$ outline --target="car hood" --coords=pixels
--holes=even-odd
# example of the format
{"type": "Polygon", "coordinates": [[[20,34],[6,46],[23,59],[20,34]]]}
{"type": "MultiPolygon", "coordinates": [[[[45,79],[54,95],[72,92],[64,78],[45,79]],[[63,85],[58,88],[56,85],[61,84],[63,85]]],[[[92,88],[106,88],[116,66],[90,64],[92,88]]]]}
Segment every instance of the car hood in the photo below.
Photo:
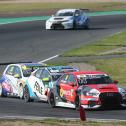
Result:
{"type": "Polygon", "coordinates": [[[66,16],[68,17],[64,16],[59,16],[61,17],[57,16],[54,16],[52,17],[48,20],[53,21],[60,21],[69,20],[73,18],[73,16],[66,16]]]}
{"type": "Polygon", "coordinates": [[[90,88],[98,90],[100,93],[109,92],[118,92],[118,87],[114,84],[100,84],[94,85],[90,84],[92,85],[89,84],[88,87],[90,87],[90,88]]]}

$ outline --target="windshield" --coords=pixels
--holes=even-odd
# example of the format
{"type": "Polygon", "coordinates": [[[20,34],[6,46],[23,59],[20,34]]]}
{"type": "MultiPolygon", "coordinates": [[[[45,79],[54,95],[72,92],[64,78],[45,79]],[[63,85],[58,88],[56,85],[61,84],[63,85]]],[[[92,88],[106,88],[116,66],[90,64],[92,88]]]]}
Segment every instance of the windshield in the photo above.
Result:
{"type": "Polygon", "coordinates": [[[54,15],[57,16],[73,16],[75,14],[73,12],[69,11],[67,12],[58,12],[54,15]]]}
{"type": "Polygon", "coordinates": [[[57,81],[59,78],[60,77],[62,76],[58,74],[59,75],[52,75],[52,77],[53,81],[57,81]]]}
{"type": "Polygon", "coordinates": [[[78,78],[78,83],[79,85],[92,84],[109,84],[114,82],[112,80],[109,76],[105,75],[83,75],[85,76],[80,76],[76,77],[78,78]]]}
{"type": "Polygon", "coordinates": [[[22,69],[23,75],[25,77],[29,77],[33,71],[35,71],[37,69],[43,67],[41,66],[26,66],[26,68],[24,69],[22,69]]]}

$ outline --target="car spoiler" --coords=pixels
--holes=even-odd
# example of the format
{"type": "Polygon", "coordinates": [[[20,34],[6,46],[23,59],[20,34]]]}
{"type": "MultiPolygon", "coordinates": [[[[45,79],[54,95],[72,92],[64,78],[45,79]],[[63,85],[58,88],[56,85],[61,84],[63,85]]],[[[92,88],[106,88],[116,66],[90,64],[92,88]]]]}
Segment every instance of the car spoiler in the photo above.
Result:
{"type": "Polygon", "coordinates": [[[80,10],[84,11],[85,12],[89,12],[91,10],[87,9],[80,8],[80,10]]]}
{"type": "Polygon", "coordinates": [[[0,63],[1,67],[3,65],[15,64],[22,63],[33,63],[30,61],[31,62],[28,61],[26,62],[8,62],[0,63]]]}

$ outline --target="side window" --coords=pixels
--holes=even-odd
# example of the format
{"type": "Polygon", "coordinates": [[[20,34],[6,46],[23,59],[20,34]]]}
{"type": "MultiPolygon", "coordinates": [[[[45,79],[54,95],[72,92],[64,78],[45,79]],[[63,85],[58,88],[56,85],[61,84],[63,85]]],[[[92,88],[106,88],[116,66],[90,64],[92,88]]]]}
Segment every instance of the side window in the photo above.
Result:
{"type": "Polygon", "coordinates": [[[67,83],[74,82],[72,83],[76,84],[76,80],[74,76],[75,75],[69,75],[69,77],[67,81],[67,83]]]}
{"type": "Polygon", "coordinates": [[[41,75],[41,78],[49,78],[50,76],[49,72],[46,70],[44,70],[41,75]]]}
{"type": "Polygon", "coordinates": [[[80,11],[78,10],[75,11],[75,16],[78,17],[76,16],[80,16],[80,11]]]}
{"type": "Polygon", "coordinates": [[[18,74],[20,78],[21,76],[21,71],[19,67],[17,66],[15,66],[14,69],[13,75],[14,75],[18,74]]]}
{"type": "Polygon", "coordinates": [[[38,78],[41,78],[41,74],[43,70],[42,69],[38,69],[35,73],[34,76],[38,78]]]}
{"type": "Polygon", "coordinates": [[[62,83],[67,83],[67,78],[68,80],[69,75],[63,75],[60,81],[62,83]]]}
{"type": "Polygon", "coordinates": [[[13,75],[14,67],[15,66],[10,66],[9,68],[8,66],[7,72],[6,70],[5,74],[12,75],[13,75]]]}

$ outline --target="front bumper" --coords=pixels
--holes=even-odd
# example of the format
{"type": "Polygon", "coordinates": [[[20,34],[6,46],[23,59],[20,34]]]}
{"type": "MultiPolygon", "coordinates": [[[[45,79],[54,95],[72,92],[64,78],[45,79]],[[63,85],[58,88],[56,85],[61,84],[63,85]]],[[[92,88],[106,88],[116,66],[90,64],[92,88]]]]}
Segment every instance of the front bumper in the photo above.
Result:
{"type": "Polygon", "coordinates": [[[73,23],[69,22],[71,23],[67,22],[46,22],[46,29],[72,29],[73,27],[73,23]]]}
{"type": "Polygon", "coordinates": [[[122,105],[122,106],[126,105],[126,99],[124,102],[121,95],[121,94],[117,92],[108,92],[106,93],[102,93],[98,96],[100,97],[85,98],[81,100],[81,104],[84,108],[93,109],[103,107],[107,108],[105,107],[109,108],[108,107],[110,108],[115,107],[122,105]]]}

